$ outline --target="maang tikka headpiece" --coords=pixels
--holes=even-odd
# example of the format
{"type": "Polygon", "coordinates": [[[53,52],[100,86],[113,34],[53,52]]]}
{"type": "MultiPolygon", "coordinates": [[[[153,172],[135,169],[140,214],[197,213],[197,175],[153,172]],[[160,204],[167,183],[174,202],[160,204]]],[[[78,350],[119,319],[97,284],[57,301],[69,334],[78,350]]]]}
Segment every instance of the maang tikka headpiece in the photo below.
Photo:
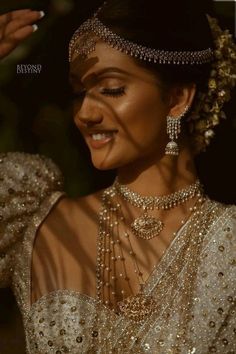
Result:
{"type": "Polygon", "coordinates": [[[206,48],[202,50],[184,51],[176,51],[156,49],[137,44],[123,38],[111,31],[108,27],[103,24],[97,16],[107,1],[102,5],[91,18],[86,21],[75,31],[69,44],[69,61],[72,62],[72,57],[76,54],[85,59],[89,54],[95,50],[97,41],[101,40],[113,48],[140,60],[166,65],[170,64],[175,65],[200,65],[208,63],[212,63],[212,68],[205,92],[199,92],[194,104],[189,111],[186,118],[189,132],[193,138],[192,140],[194,152],[198,153],[205,150],[211,139],[215,135],[213,129],[225,115],[222,109],[225,102],[229,101],[230,97],[230,92],[236,84],[236,46],[228,30],[221,30],[215,19],[207,15],[208,22],[211,30],[214,42],[214,48],[206,48]]]}
{"type": "Polygon", "coordinates": [[[210,47],[203,50],[193,51],[173,51],[150,48],[145,46],[140,45],[125,39],[113,32],[101,22],[97,16],[106,3],[106,0],[103,5],[95,13],[91,18],[87,20],[76,30],[71,39],[69,46],[69,61],[71,61],[73,54],[78,54],[85,57],[93,51],[95,50],[96,43],[99,38],[113,48],[131,56],[139,59],[161,64],[204,64],[212,61],[213,57],[213,51],[210,47]]]}

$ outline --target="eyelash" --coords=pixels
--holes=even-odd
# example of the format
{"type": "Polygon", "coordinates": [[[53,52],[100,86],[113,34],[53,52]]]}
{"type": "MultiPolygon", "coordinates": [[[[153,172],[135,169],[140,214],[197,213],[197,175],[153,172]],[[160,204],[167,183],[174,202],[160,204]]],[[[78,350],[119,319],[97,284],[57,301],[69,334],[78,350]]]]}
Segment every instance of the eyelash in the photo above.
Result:
{"type": "Polygon", "coordinates": [[[117,97],[124,95],[125,91],[125,87],[118,87],[120,88],[111,89],[107,88],[103,88],[101,91],[102,94],[110,96],[117,97]]]}
{"type": "MultiPolygon", "coordinates": [[[[125,93],[125,87],[120,87],[118,88],[113,89],[107,88],[103,88],[100,92],[101,94],[114,97],[118,97],[124,95],[125,93]]],[[[86,90],[84,89],[77,93],[75,92],[72,94],[72,98],[75,99],[77,99],[84,96],[86,94],[86,90]]]]}

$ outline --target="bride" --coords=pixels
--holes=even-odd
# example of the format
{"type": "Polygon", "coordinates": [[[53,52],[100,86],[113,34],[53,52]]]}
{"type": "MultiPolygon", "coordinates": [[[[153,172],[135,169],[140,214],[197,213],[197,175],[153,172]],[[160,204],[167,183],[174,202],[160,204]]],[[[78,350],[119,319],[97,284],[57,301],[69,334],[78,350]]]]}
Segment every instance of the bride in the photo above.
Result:
{"type": "MultiPolygon", "coordinates": [[[[214,134],[213,129],[223,116],[222,107],[235,83],[236,48],[230,35],[220,30],[216,21],[201,10],[192,11],[188,2],[171,3],[164,4],[157,13],[155,1],[109,0],[92,17],[82,24],[74,34],[69,44],[70,80],[74,93],[74,122],[82,134],[89,148],[93,165],[100,170],[116,169],[117,175],[110,187],[84,197],[69,198],[63,190],[61,173],[52,161],[42,156],[15,152],[0,155],[1,194],[0,281],[2,286],[12,285],[23,319],[28,353],[234,353],[236,349],[236,323],[235,316],[236,294],[236,232],[236,206],[216,202],[207,196],[196,172],[194,156],[206,148],[214,134]]],[[[0,57],[4,57],[23,39],[37,28],[31,24],[42,17],[42,13],[21,10],[0,17],[5,26],[0,47],[0,57]]]]}

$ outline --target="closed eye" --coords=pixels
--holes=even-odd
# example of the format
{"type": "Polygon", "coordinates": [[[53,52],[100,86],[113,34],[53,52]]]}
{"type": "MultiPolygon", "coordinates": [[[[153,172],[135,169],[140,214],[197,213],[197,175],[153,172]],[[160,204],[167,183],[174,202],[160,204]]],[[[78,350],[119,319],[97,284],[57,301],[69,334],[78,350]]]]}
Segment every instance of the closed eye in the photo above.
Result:
{"type": "Polygon", "coordinates": [[[124,87],[113,88],[115,89],[105,88],[101,89],[100,93],[104,95],[117,97],[121,96],[125,94],[125,87],[123,86],[124,87]]]}
{"type": "MultiPolygon", "coordinates": [[[[125,87],[123,86],[124,87],[113,88],[115,89],[107,88],[102,88],[100,91],[101,94],[104,95],[108,96],[117,97],[121,96],[125,94],[125,87]]],[[[76,100],[83,99],[86,94],[87,90],[85,89],[84,89],[77,92],[74,91],[72,94],[72,100],[76,100]]]]}

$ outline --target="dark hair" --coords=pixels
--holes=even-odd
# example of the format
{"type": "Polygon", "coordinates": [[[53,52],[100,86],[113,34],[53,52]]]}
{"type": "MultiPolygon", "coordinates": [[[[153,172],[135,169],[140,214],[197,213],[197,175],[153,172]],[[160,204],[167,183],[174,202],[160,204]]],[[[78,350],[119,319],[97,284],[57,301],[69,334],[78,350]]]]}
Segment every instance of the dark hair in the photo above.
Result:
{"type": "MultiPolygon", "coordinates": [[[[151,48],[169,50],[199,50],[206,49],[213,46],[213,41],[209,25],[206,17],[206,13],[212,13],[211,1],[191,0],[171,0],[158,3],[154,0],[109,0],[101,9],[98,16],[102,22],[121,37],[151,48]]],[[[178,84],[183,85],[193,83],[197,85],[197,90],[204,91],[210,72],[211,64],[193,65],[185,65],[157,64],[144,61],[135,58],[134,61],[151,72],[158,77],[162,84],[164,91],[174,85],[178,84]]]]}

